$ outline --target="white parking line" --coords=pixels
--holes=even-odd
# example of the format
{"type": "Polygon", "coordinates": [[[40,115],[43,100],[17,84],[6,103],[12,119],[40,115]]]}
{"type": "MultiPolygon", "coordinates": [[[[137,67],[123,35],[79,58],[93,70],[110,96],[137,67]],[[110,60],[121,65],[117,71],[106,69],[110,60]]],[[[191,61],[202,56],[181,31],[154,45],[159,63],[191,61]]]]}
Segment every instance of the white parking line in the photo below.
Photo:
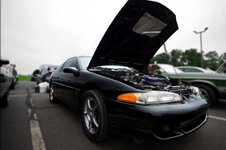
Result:
{"type": "Polygon", "coordinates": [[[226,118],[219,117],[215,116],[209,115],[209,118],[218,120],[225,121],[226,121],[226,118]]]}
{"type": "MultiPolygon", "coordinates": [[[[35,118],[31,119],[30,120],[30,126],[31,134],[32,142],[33,150],[46,150],[46,149],[43,137],[42,136],[42,135],[38,121],[36,113],[34,113],[33,116],[35,118]]],[[[31,113],[33,112],[31,111],[33,110],[29,109],[28,108],[29,116],[33,115],[31,113]]]]}

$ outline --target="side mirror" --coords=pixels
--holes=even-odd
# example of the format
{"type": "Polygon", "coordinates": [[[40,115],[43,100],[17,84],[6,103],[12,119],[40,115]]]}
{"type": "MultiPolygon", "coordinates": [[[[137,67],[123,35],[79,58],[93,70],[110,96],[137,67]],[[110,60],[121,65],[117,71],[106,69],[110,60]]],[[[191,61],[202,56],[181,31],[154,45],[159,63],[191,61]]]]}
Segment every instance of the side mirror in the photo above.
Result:
{"type": "Polygon", "coordinates": [[[4,65],[9,64],[9,61],[8,60],[0,59],[0,66],[4,65]]]}
{"type": "Polygon", "coordinates": [[[78,75],[79,74],[79,70],[75,67],[67,67],[63,69],[63,72],[66,73],[73,73],[74,75],[78,75]]]}

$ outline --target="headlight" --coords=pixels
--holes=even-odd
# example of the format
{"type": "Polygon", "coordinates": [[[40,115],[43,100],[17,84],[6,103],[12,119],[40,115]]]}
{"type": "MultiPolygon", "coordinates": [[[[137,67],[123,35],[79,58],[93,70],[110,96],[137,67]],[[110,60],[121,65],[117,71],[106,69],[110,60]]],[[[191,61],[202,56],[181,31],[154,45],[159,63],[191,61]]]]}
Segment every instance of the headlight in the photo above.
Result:
{"type": "Polygon", "coordinates": [[[145,93],[130,93],[122,94],[117,97],[118,100],[125,102],[133,103],[144,104],[156,104],[169,103],[182,101],[182,97],[179,95],[175,93],[163,91],[149,91],[145,93]]]}

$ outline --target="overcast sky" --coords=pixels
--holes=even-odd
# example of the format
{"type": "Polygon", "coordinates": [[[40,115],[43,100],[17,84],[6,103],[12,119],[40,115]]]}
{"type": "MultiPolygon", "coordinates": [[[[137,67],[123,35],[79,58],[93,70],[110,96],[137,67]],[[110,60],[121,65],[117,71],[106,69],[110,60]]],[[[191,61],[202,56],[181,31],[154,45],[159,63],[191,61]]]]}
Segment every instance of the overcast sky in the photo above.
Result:
{"type": "MultiPolygon", "coordinates": [[[[73,56],[86,55],[92,56],[98,44],[109,25],[118,12],[126,2],[128,0],[41,0],[1,0],[1,57],[10,60],[10,62],[17,65],[18,74],[31,74],[34,69],[38,68],[42,64],[52,64],[59,65],[67,59],[73,56]]],[[[226,52],[226,25],[225,16],[226,0],[221,0],[157,0],[168,7],[176,14],[179,27],[179,30],[166,42],[167,50],[178,49],[184,50],[192,48],[196,48],[200,50],[199,36],[192,31],[201,31],[206,27],[210,28],[203,34],[203,49],[205,53],[216,50],[219,55],[226,52]]],[[[163,52],[163,48],[160,48],[160,52],[163,52]]]]}

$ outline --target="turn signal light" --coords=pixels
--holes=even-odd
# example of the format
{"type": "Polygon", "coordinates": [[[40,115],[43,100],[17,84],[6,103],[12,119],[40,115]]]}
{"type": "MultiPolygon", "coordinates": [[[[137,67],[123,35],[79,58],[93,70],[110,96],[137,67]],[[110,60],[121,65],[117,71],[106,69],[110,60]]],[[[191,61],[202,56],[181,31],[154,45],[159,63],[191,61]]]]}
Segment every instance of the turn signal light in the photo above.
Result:
{"type": "Polygon", "coordinates": [[[124,102],[135,103],[138,101],[139,97],[135,94],[131,93],[126,93],[128,94],[122,94],[117,97],[117,99],[124,102]]]}

